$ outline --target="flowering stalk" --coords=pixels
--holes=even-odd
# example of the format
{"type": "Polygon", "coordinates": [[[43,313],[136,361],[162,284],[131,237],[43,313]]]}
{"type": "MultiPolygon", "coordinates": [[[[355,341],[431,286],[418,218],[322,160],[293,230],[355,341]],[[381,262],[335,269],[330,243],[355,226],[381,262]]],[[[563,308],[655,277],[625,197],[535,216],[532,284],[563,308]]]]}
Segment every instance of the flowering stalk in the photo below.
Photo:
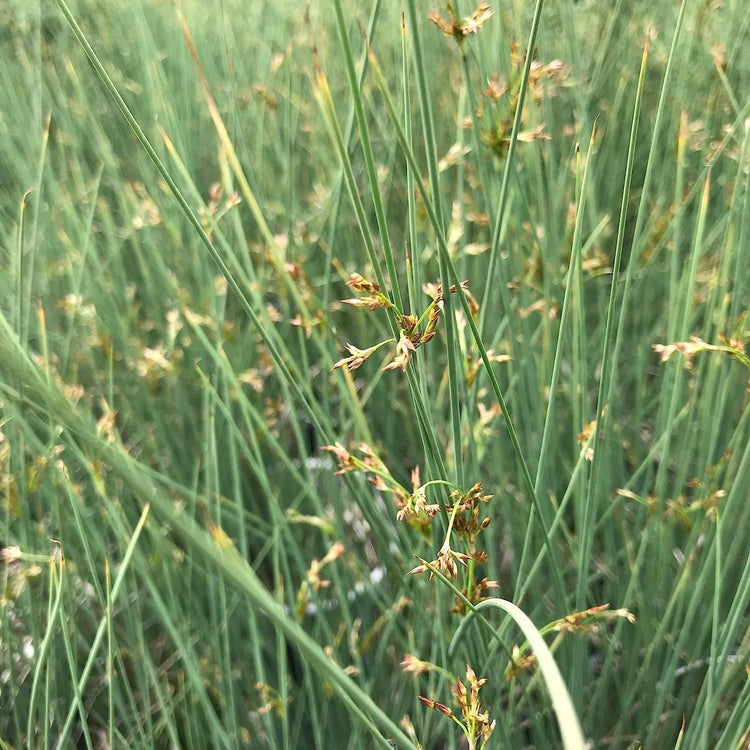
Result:
{"type": "Polygon", "coordinates": [[[357,450],[359,456],[337,443],[322,448],[334,454],[339,464],[338,474],[357,472],[364,474],[368,482],[379,491],[390,494],[397,508],[396,518],[418,530],[430,541],[430,520],[441,511],[441,504],[428,502],[427,491],[429,487],[441,485],[450,488],[449,503],[442,504],[442,510],[449,514],[448,528],[436,557],[431,563],[419,557],[420,564],[408,572],[412,575],[429,571],[431,581],[436,570],[453,580],[458,578],[458,562],[467,570],[453,611],[464,613],[467,607],[466,601],[473,604],[487,598],[484,592],[499,588],[499,584],[484,577],[478,581],[475,576],[476,566],[487,561],[487,553],[477,547],[477,537],[490,523],[490,517],[480,518],[480,506],[495,497],[484,493],[480,481],[464,493],[450,482],[443,480],[432,480],[422,483],[418,466],[411,473],[412,487],[411,493],[394,478],[386,466],[368,445],[362,442],[357,450]],[[454,534],[459,547],[454,549],[454,534]]]}
{"type": "Polygon", "coordinates": [[[487,553],[477,548],[477,537],[490,523],[490,517],[480,518],[480,503],[489,501],[494,496],[482,494],[481,483],[477,483],[464,493],[449,483],[443,482],[454,488],[450,495],[453,505],[446,504],[443,509],[450,514],[448,528],[442,545],[435,559],[429,563],[420,558],[420,564],[411,570],[408,574],[417,574],[429,571],[431,581],[436,571],[443,573],[447,578],[454,580],[458,578],[458,567],[456,563],[460,562],[466,570],[463,586],[452,611],[462,613],[466,611],[466,600],[472,604],[487,598],[483,592],[499,588],[499,584],[484,577],[480,581],[475,578],[475,566],[487,561],[487,553]],[[454,549],[452,540],[454,533],[464,551],[454,549]]]}
{"type": "MultiPolygon", "coordinates": [[[[425,284],[422,289],[433,300],[419,317],[411,313],[405,314],[385,295],[378,284],[357,273],[352,273],[347,284],[362,295],[358,297],[342,300],[343,303],[355,307],[366,308],[372,311],[383,309],[392,310],[400,331],[399,339],[388,338],[366,349],[361,349],[351,344],[346,346],[351,356],[340,359],[331,369],[343,368],[346,372],[351,372],[359,367],[374,353],[381,347],[387,344],[396,344],[396,351],[394,359],[381,369],[386,370],[400,369],[405,371],[413,353],[421,346],[429,342],[435,336],[439,319],[444,307],[442,287],[438,284],[425,284]]],[[[478,309],[476,301],[468,288],[468,280],[460,284],[461,291],[469,299],[471,310],[478,309]]],[[[448,291],[455,294],[458,288],[453,284],[448,291]]]]}
{"type": "Polygon", "coordinates": [[[732,339],[719,334],[719,338],[723,343],[723,345],[710,344],[696,336],[691,336],[689,342],[676,342],[664,345],[660,344],[653,344],[652,349],[659,354],[661,363],[666,362],[672,354],[679,352],[683,355],[686,369],[692,366],[692,358],[698,353],[707,351],[724,353],[740,362],[750,370],[750,359],[745,353],[743,344],[738,340],[732,339]]]}
{"type": "MultiPolygon", "coordinates": [[[[637,620],[629,610],[622,608],[614,610],[609,610],[609,603],[589,608],[583,611],[571,613],[549,623],[543,627],[539,628],[539,633],[542,637],[554,632],[558,633],[558,640],[567,633],[576,633],[584,635],[599,631],[599,622],[623,618],[633,625],[637,620]]],[[[504,675],[506,680],[517,676],[525,669],[536,669],[536,659],[530,649],[530,645],[528,641],[519,646],[515,645],[512,650],[512,657],[505,670],[504,675]]]]}
{"type": "MultiPolygon", "coordinates": [[[[458,704],[461,716],[457,716],[449,706],[427,697],[420,695],[419,700],[430,709],[435,710],[453,720],[462,730],[467,740],[469,749],[474,750],[478,747],[484,748],[495,728],[496,724],[495,720],[490,721],[489,712],[483,709],[479,696],[479,690],[487,683],[487,678],[479,678],[468,663],[466,669],[466,684],[459,678],[455,678],[455,683],[451,688],[451,693],[458,704]]],[[[404,670],[417,672],[413,668],[413,656],[408,666],[404,666],[404,670]]],[[[406,663],[406,658],[402,665],[406,663]]]]}

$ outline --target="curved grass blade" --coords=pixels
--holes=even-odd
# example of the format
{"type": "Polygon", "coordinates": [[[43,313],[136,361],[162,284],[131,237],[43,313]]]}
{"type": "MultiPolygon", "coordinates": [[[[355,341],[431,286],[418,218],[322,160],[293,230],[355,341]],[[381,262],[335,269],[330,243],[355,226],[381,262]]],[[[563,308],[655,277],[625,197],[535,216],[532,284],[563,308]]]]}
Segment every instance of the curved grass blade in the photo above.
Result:
{"type": "Polygon", "coordinates": [[[542,635],[530,619],[521,609],[511,602],[503,599],[491,598],[478,603],[466,616],[454,638],[455,643],[476,613],[493,608],[501,609],[509,615],[522,631],[536,659],[551,698],[553,709],[556,715],[565,750],[583,750],[587,747],[577,715],[563,678],[553,656],[542,635]]]}

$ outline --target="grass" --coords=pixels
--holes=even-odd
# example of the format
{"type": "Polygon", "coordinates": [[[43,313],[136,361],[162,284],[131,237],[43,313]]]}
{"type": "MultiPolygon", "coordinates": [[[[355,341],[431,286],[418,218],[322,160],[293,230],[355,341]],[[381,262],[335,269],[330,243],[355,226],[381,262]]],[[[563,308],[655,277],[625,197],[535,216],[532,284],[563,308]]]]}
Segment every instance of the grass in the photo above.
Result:
{"type": "Polygon", "coordinates": [[[390,747],[491,747],[744,748],[750,724],[749,393],[750,209],[750,16],[743,3],[511,2],[493,8],[380,2],[265,6],[259,3],[109,3],[9,1],[0,10],[0,164],[0,737],[3,747],[390,747]]]}

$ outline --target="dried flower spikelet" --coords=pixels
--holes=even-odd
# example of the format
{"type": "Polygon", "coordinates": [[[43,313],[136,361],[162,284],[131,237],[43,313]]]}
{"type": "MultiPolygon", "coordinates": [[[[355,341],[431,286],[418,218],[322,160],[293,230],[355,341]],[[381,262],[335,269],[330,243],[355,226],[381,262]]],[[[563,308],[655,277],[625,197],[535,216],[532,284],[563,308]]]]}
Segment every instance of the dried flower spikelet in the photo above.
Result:
{"type": "MultiPolygon", "coordinates": [[[[462,289],[465,297],[468,303],[469,310],[473,318],[476,318],[478,314],[480,309],[479,304],[473,294],[468,288],[468,286],[462,285],[462,289]]],[[[464,282],[465,285],[469,282],[464,282]]]]}
{"type": "Polygon", "coordinates": [[[708,346],[705,341],[695,338],[689,342],[677,342],[665,345],[659,344],[652,345],[652,349],[659,354],[661,363],[666,362],[674,353],[678,352],[684,355],[686,366],[690,366],[692,359],[698,352],[706,350],[708,346]]]}
{"type": "Polygon", "coordinates": [[[436,701],[420,695],[418,699],[426,706],[441,713],[446,716],[451,717],[453,716],[453,712],[447,705],[440,703],[436,701]]]}
{"type": "Polygon", "coordinates": [[[100,406],[104,412],[97,422],[97,436],[103,439],[106,443],[111,443],[115,442],[116,436],[116,420],[118,412],[110,408],[105,399],[100,399],[100,406]]]}
{"type": "Polygon", "coordinates": [[[351,356],[340,359],[332,366],[331,371],[342,368],[347,372],[352,372],[358,368],[378,349],[380,345],[376,345],[363,350],[351,344],[347,344],[346,347],[351,356]]]}
{"type": "Polygon", "coordinates": [[[408,336],[411,336],[417,327],[419,320],[414,314],[406,314],[398,316],[397,322],[402,331],[408,336]]]}
{"type": "Polygon", "coordinates": [[[490,99],[496,100],[501,98],[508,90],[508,86],[506,80],[501,76],[495,73],[494,72],[488,80],[486,88],[482,91],[482,95],[490,99]]]}
{"type": "Polygon", "coordinates": [[[406,335],[402,332],[396,347],[396,355],[391,363],[383,367],[383,370],[392,370],[400,367],[402,371],[405,371],[409,362],[412,353],[416,351],[416,347],[406,335]]]}
{"type": "Polygon", "coordinates": [[[742,342],[736,339],[727,336],[719,332],[718,336],[719,340],[727,347],[733,350],[739,354],[744,354],[745,352],[742,342]]]}
{"type": "Polygon", "coordinates": [[[399,521],[415,522],[419,525],[425,525],[429,524],[429,519],[440,513],[440,504],[428,504],[426,494],[426,485],[421,485],[419,467],[416,467],[412,472],[412,493],[401,499],[401,506],[396,516],[399,521]]]}
{"type": "Polygon", "coordinates": [[[417,740],[417,736],[415,728],[411,719],[409,715],[404,715],[400,721],[399,724],[406,734],[418,748],[420,746],[417,740]]]}
{"type": "Polygon", "coordinates": [[[488,580],[486,577],[475,583],[475,588],[479,593],[483,590],[496,590],[500,589],[500,585],[497,581],[493,580],[488,580]]]}
{"type": "Polygon", "coordinates": [[[324,324],[324,317],[322,311],[318,310],[313,317],[298,315],[289,320],[289,323],[294,326],[303,328],[306,338],[310,339],[312,335],[312,328],[324,324]]]}
{"type": "Polygon", "coordinates": [[[339,443],[332,445],[321,446],[323,450],[333,453],[339,463],[339,470],[335,474],[343,474],[348,472],[355,471],[359,468],[356,465],[354,456],[339,443]]]}
{"type": "Polygon", "coordinates": [[[375,293],[381,292],[380,286],[374,282],[370,281],[360,274],[355,272],[351,274],[349,279],[346,283],[346,285],[351,287],[356,291],[360,292],[375,293]]]}
{"type": "Polygon", "coordinates": [[[274,711],[280,719],[284,717],[284,703],[276,690],[266,683],[262,682],[255,682],[254,687],[262,704],[256,709],[257,713],[263,715],[274,711]]]}
{"type": "Polygon", "coordinates": [[[541,124],[528,131],[522,131],[518,133],[517,140],[523,143],[530,143],[539,140],[549,140],[552,138],[544,131],[545,125],[541,124]]]}
{"type": "Polygon", "coordinates": [[[358,447],[358,451],[364,456],[364,464],[368,467],[386,474],[390,474],[385,464],[377,455],[371,446],[364,442],[361,442],[358,447]]]}
{"type": "Polygon", "coordinates": [[[436,559],[428,564],[424,561],[418,566],[409,571],[408,575],[418,574],[430,570],[430,581],[434,576],[434,568],[450,579],[455,579],[458,575],[458,569],[456,560],[465,566],[467,561],[471,560],[471,556],[451,549],[448,539],[446,540],[439,551],[436,559]]]}
{"type": "Polygon", "coordinates": [[[637,621],[636,617],[633,613],[626,609],[622,608],[611,611],[612,616],[626,619],[630,624],[635,624],[637,621]]]}
{"type": "Polygon", "coordinates": [[[442,288],[440,284],[436,284],[428,282],[422,285],[422,291],[428,296],[434,300],[442,299],[442,288]]]}
{"type": "Polygon", "coordinates": [[[432,699],[419,695],[419,700],[426,706],[451,718],[460,725],[468,742],[468,746],[473,749],[477,747],[477,741],[481,740],[481,747],[485,747],[496,726],[496,721],[490,721],[489,712],[483,709],[479,696],[479,691],[487,682],[486,678],[478,678],[471,666],[466,664],[466,684],[458,677],[451,689],[451,693],[458,703],[461,713],[460,718],[454,714],[449,707],[432,699]]]}
{"type": "Polygon", "coordinates": [[[434,665],[428,662],[421,660],[417,657],[411,654],[406,654],[400,665],[402,667],[402,671],[414,674],[415,676],[426,672],[436,668],[434,665]]]}
{"type": "MultiPolygon", "coordinates": [[[[395,504],[400,509],[404,509],[411,501],[410,493],[394,478],[387,467],[383,462],[367,444],[361,443],[357,450],[362,456],[356,456],[338,444],[323,447],[324,450],[334,453],[339,463],[339,470],[337,474],[352,472],[359,472],[365,475],[366,480],[379,491],[391,493],[395,504]]],[[[409,511],[405,511],[405,515],[410,516],[406,519],[410,521],[413,514],[409,511]]],[[[417,518],[418,525],[423,525],[423,519],[417,518]]],[[[429,520],[425,515],[425,520],[429,520]]]]}
{"type": "Polygon", "coordinates": [[[592,607],[586,610],[569,614],[560,619],[553,628],[555,631],[574,632],[586,632],[594,626],[585,622],[587,620],[594,617],[599,614],[608,609],[609,605],[605,604],[592,607]]]}
{"type": "MultiPolygon", "coordinates": [[[[467,354],[465,368],[466,379],[469,386],[473,385],[477,375],[484,362],[481,357],[475,357],[471,354],[467,354]]],[[[505,363],[512,361],[512,356],[505,354],[498,354],[492,349],[486,350],[487,358],[490,362],[505,363]]],[[[489,410],[479,401],[477,405],[479,411],[484,415],[489,411],[496,411],[491,417],[499,416],[499,412],[494,410],[499,408],[496,404],[489,410]]]]}
{"type": "Polygon", "coordinates": [[[330,563],[336,560],[344,554],[345,550],[344,544],[337,540],[332,546],[326,554],[321,560],[314,559],[306,573],[306,577],[302,582],[297,593],[296,602],[296,613],[298,621],[301,621],[309,603],[309,592],[310,588],[317,591],[322,588],[327,588],[331,582],[321,577],[321,573],[324,567],[330,563]]]}
{"type": "Polygon", "coordinates": [[[366,307],[372,311],[389,307],[391,306],[389,302],[381,293],[368,295],[362,297],[345,299],[341,300],[342,303],[355,307],[366,307]]]}
{"type": "Polygon", "coordinates": [[[442,172],[459,163],[460,159],[467,154],[471,152],[471,147],[465,144],[459,143],[454,143],[446,154],[438,161],[438,171],[442,172]]]}
{"type": "MultiPolygon", "coordinates": [[[[443,289],[441,283],[434,283],[428,282],[422,285],[422,291],[428,296],[436,302],[443,299],[443,289]]],[[[472,304],[476,305],[478,310],[478,305],[468,287],[469,283],[469,279],[465,279],[459,283],[459,287],[470,302],[470,309],[472,309],[472,304]]],[[[457,286],[453,283],[449,288],[449,293],[454,294],[457,292],[457,286]]]]}
{"type": "Polygon", "coordinates": [[[486,252],[490,249],[491,245],[489,242],[471,242],[473,243],[468,243],[464,246],[463,251],[465,255],[474,256],[482,254],[486,252]]]}
{"type": "Polygon", "coordinates": [[[458,679],[455,693],[462,706],[462,713],[470,742],[481,738],[483,748],[495,729],[496,721],[490,721],[488,710],[483,711],[478,691],[487,683],[487,678],[478,679],[471,665],[466,664],[466,673],[469,689],[468,696],[460,680],[458,679]],[[459,684],[463,690],[459,693],[459,684]]]}
{"type": "Polygon", "coordinates": [[[594,420],[584,425],[583,429],[577,436],[577,441],[580,446],[585,446],[593,434],[597,424],[596,420],[594,420]]]}
{"type": "Polygon", "coordinates": [[[514,643],[511,656],[511,661],[506,668],[505,675],[506,680],[516,677],[524,670],[534,670],[536,667],[536,658],[532,652],[522,651],[518,645],[514,643]]]}
{"type": "Polygon", "coordinates": [[[728,338],[724,335],[719,334],[722,345],[709,344],[696,336],[691,336],[689,342],[677,342],[665,345],[655,344],[651,348],[660,354],[661,362],[665,362],[673,353],[678,352],[683,354],[685,367],[690,369],[692,365],[692,359],[697,353],[707,351],[727,354],[741,363],[750,370],[750,360],[745,353],[742,343],[736,340],[728,338]]]}
{"type": "Polygon", "coordinates": [[[431,504],[427,502],[425,486],[420,486],[415,491],[413,495],[413,502],[414,510],[417,515],[425,514],[430,517],[433,517],[439,513],[440,509],[439,504],[431,504]]]}
{"type": "Polygon", "coordinates": [[[0,549],[0,557],[4,562],[8,563],[12,563],[17,561],[21,559],[22,555],[20,547],[16,546],[10,546],[0,549]]]}
{"type": "Polygon", "coordinates": [[[364,295],[360,297],[342,300],[342,303],[356,307],[366,307],[373,311],[378,309],[389,308],[393,307],[392,303],[382,291],[380,286],[376,283],[369,280],[358,273],[352,273],[349,280],[346,282],[348,286],[364,295]]]}
{"type": "Polygon", "coordinates": [[[419,337],[418,342],[420,345],[428,342],[435,336],[440,314],[441,314],[443,307],[443,303],[442,299],[431,305],[428,315],[428,323],[423,332],[419,337]]]}

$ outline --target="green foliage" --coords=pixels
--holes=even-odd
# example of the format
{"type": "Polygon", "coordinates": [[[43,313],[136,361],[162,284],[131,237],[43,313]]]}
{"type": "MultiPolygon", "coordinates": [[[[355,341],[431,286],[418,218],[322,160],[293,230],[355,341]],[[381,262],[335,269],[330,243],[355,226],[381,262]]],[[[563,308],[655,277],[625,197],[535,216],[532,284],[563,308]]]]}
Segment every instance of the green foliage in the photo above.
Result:
{"type": "Polygon", "coordinates": [[[744,3],[557,2],[485,4],[358,3],[268,4],[233,0],[117,3],[9,1],[0,11],[0,382],[0,739],[9,747],[390,747],[581,747],[580,732],[598,748],[740,748],[750,726],[750,561],[750,410],[747,345],[750,338],[750,19],[744,3]]]}

